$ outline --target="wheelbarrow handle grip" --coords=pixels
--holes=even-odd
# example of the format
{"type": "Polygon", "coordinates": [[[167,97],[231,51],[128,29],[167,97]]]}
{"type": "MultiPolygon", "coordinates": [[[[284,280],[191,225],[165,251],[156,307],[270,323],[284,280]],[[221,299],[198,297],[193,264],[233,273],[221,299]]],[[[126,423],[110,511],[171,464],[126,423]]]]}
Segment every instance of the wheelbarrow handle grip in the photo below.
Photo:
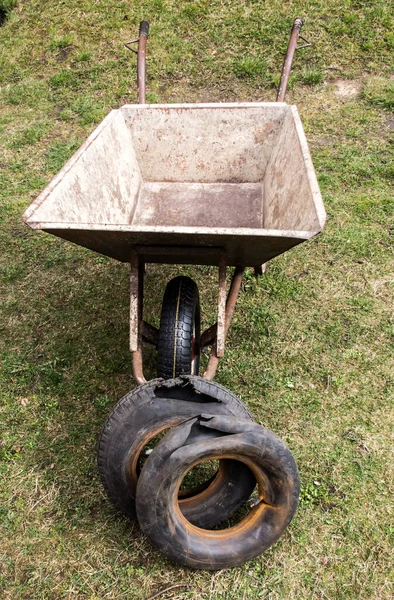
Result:
{"type": "Polygon", "coordinates": [[[139,35],[139,36],[144,35],[148,37],[149,31],[149,22],[148,22],[144,20],[140,22],[139,35]]]}
{"type": "Polygon", "coordinates": [[[293,23],[292,30],[297,29],[300,33],[302,28],[302,27],[304,23],[302,18],[300,17],[295,18],[295,19],[293,23]]]}

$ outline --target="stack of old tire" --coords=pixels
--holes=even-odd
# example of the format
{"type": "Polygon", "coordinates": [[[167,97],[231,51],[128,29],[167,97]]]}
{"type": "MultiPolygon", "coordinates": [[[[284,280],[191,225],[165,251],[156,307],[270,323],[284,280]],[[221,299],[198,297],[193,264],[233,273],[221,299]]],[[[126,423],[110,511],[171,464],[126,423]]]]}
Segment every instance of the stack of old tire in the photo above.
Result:
{"type": "Polygon", "coordinates": [[[259,555],[280,537],[296,511],[299,493],[299,478],[296,463],[287,446],[271,431],[256,423],[242,401],[221,385],[198,376],[199,305],[197,285],[188,277],[177,277],[168,284],[163,301],[158,348],[158,378],[136,388],[121,399],[108,417],[99,439],[98,456],[99,473],[105,489],[112,503],[131,519],[136,519],[151,542],[173,561],[192,568],[219,569],[237,566],[259,555]],[[218,472],[196,487],[181,490],[181,484],[187,473],[200,462],[218,460],[218,472]],[[258,491],[249,512],[236,524],[221,528],[249,499],[256,486],[258,491]],[[159,440],[152,450],[144,450],[153,439],[159,440]]]}

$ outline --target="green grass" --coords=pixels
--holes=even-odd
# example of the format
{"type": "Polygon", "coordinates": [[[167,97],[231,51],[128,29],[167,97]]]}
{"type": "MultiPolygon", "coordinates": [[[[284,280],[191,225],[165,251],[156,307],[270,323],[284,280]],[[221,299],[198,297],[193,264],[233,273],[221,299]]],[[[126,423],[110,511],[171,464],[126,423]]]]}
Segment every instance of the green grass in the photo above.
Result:
{"type": "Polygon", "coordinates": [[[367,80],[363,94],[365,99],[371,103],[388,109],[394,109],[394,80],[380,77],[372,77],[367,80]]]}
{"type": "MultiPolygon", "coordinates": [[[[393,28],[391,3],[383,0],[283,2],[200,1],[179,3],[168,0],[145,2],[19,0],[17,4],[0,0],[0,312],[0,537],[0,596],[5,599],[144,599],[173,584],[188,584],[160,596],[164,598],[209,600],[252,599],[387,600],[392,597],[393,496],[391,447],[393,387],[392,309],[393,273],[393,28]],[[259,421],[285,439],[295,456],[302,476],[301,504],[296,517],[281,540],[262,556],[239,568],[215,573],[190,571],[174,566],[153,549],[140,531],[110,507],[96,475],[95,452],[98,433],[113,404],[134,386],[128,349],[128,267],[43,233],[30,231],[21,222],[22,212],[112,107],[136,101],[134,56],[122,44],[135,36],[142,17],[152,21],[148,48],[148,96],[151,102],[273,100],[292,20],[298,13],[305,18],[305,36],[314,46],[296,53],[288,100],[299,107],[328,214],[325,233],[273,261],[258,282],[248,270],[216,380],[239,395],[259,421]],[[338,94],[338,80],[347,80],[357,91],[347,96],[338,94]]],[[[168,279],[183,272],[198,281],[205,326],[215,319],[216,271],[206,267],[149,267],[146,278],[146,314],[157,326],[162,295],[168,279]]],[[[155,375],[155,352],[146,347],[146,375],[155,375]]]]}

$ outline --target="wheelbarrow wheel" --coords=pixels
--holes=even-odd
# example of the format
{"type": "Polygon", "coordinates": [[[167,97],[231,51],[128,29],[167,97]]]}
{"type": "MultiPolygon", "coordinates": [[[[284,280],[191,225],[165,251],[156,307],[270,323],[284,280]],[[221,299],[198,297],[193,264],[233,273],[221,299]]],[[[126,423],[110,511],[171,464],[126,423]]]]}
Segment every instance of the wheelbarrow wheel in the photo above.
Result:
{"type": "Polygon", "coordinates": [[[169,431],[152,452],[144,465],[138,481],[136,507],[139,524],[151,542],[173,561],[187,567],[216,570],[238,566],[256,557],[277,541],[294,516],[298,503],[300,484],[296,463],[287,446],[272,432],[256,423],[231,416],[202,414],[198,417],[188,420],[169,431]],[[208,531],[191,523],[179,509],[176,493],[185,475],[196,462],[210,460],[218,457],[235,459],[249,466],[255,476],[258,487],[258,500],[240,522],[226,529],[208,531]]]}
{"type": "MultiPolygon", "coordinates": [[[[101,434],[98,445],[98,469],[104,487],[112,503],[125,514],[133,519],[136,517],[135,508],[136,491],[142,455],[148,456],[144,449],[154,438],[170,428],[201,413],[231,415],[239,419],[254,421],[242,401],[221,385],[206,380],[200,377],[184,376],[180,378],[166,381],[155,380],[136,388],[120,400],[108,417],[101,434]]],[[[219,462],[219,468],[216,474],[201,485],[178,494],[180,509],[189,521],[201,527],[213,526],[231,516],[249,497],[255,486],[255,478],[247,466],[236,461],[225,460],[219,462]]]]}
{"type": "Polygon", "coordinates": [[[174,378],[185,374],[198,375],[200,350],[199,346],[200,338],[200,308],[198,288],[193,280],[185,276],[180,276],[171,280],[167,285],[163,299],[159,332],[158,351],[158,377],[166,379],[174,378]]]}

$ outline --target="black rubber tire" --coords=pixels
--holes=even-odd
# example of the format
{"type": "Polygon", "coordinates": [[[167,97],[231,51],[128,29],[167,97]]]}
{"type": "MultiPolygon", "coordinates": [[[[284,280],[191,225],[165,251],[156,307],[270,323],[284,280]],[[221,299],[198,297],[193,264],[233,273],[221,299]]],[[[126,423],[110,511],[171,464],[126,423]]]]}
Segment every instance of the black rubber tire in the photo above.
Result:
{"type": "Polygon", "coordinates": [[[174,378],[186,374],[198,375],[199,361],[200,321],[200,308],[198,288],[193,280],[185,276],[178,276],[170,281],[167,285],[163,299],[159,332],[158,351],[158,377],[166,379],[174,378]]]}
{"type": "MultiPolygon", "coordinates": [[[[200,377],[185,376],[174,380],[154,380],[145,385],[139,386],[120,400],[106,420],[98,444],[98,469],[104,487],[112,503],[129,517],[136,518],[135,505],[136,490],[138,478],[138,459],[144,446],[159,433],[201,413],[230,415],[253,422],[252,416],[242,402],[232,393],[217,383],[206,380],[200,377]]],[[[255,486],[255,478],[247,466],[236,461],[226,460],[221,462],[217,475],[202,488],[195,490],[195,495],[183,495],[179,501],[182,511],[190,522],[203,527],[211,527],[228,518],[247,500],[255,486]]]]}
{"type": "Polygon", "coordinates": [[[291,520],[297,508],[300,487],[298,471],[293,457],[286,445],[274,433],[251,421],[227,416],[201,415],[174,428],[166,435],[149,456],[143,468],[138,482],[136,508],[140,526],[151,542],[173,561],[188,567],[202,569],[222,569],[240,565],[256,557],[277,541],[291,520]],[[239,524],[224,530],[208,531],[191,524],[180,511],[176,496],[176,492],[185,474],[195,462],[219,457],[236,457],[250,466],[258,482],[260,500],[239,524]]]}

